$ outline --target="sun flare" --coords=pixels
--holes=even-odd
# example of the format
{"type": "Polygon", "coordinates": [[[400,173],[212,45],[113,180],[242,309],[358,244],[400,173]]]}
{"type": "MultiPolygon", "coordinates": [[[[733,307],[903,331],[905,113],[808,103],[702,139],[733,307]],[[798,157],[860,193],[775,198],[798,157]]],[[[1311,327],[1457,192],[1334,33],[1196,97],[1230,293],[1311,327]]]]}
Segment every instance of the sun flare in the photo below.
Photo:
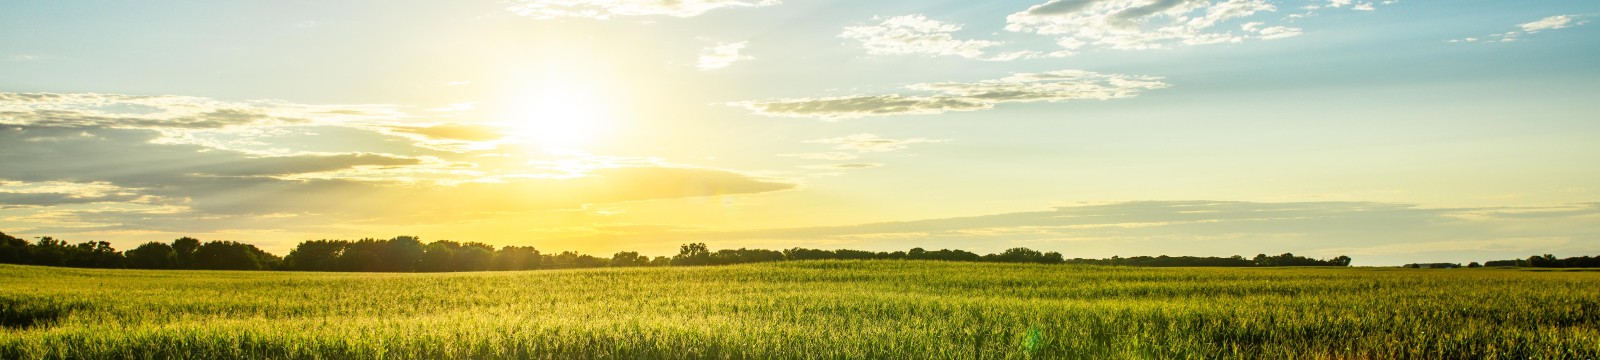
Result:
{"type": "Polygon", "coordinates": [[[611,117],[602,105],[592,97],[574,91],[542,91],[528,97],[516,106],[506,126],[510,128],[513,136],[546,150],[576,150],[594,143],[605,129],[611,117]]]}

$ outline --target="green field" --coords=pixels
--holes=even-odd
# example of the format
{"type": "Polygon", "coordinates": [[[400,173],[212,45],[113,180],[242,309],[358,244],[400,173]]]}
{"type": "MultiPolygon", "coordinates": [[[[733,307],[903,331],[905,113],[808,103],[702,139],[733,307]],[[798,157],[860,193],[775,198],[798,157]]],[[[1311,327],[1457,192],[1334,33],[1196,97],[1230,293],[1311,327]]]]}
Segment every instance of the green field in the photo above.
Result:
{"type": "Polygon", "coordinates": [[[1476,269],[1430,270],[1338,268],[1134,268],[897,261],[804,261],[728,266],[422,274],[103,270],[0,265],[0,358],[982,358],[1600,358],[1600,273],[1476,269]]]}

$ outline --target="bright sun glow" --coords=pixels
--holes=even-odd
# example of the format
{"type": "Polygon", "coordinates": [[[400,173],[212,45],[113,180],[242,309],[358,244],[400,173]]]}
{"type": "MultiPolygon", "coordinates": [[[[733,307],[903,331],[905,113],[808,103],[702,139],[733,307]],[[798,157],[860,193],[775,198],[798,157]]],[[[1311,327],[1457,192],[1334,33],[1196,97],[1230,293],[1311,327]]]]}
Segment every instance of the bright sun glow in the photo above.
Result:
{"type": "Polygon", "coordinates": [[[516,109],[507,125],[512,129],[515,136],[530,142],[544,150],[576,150],[593,143],[609,121],[609,115],[602,104],[578,91],[543,91],[528,97],[516,109]]]}

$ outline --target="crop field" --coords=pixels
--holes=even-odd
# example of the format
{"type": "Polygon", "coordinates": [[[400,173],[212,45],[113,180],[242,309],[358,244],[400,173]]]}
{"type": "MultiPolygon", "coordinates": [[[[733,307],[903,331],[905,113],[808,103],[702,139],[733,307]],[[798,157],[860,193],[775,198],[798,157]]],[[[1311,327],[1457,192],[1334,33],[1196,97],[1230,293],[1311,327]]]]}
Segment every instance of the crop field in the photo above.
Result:
{"type": "Polygon", "coordinates": [[[1594,359],[1600,354],[1600,273],[1478,269],[1430,270],[1338,268],[1145,268],[898,261],[801,261],[729,266],[413,274],[102,270],[0,265],[0,358],[196,358],[384,358],[407,359],[464,358],[950,358],[954,359],[1103,358],[1391,358],[1594,359]]]}

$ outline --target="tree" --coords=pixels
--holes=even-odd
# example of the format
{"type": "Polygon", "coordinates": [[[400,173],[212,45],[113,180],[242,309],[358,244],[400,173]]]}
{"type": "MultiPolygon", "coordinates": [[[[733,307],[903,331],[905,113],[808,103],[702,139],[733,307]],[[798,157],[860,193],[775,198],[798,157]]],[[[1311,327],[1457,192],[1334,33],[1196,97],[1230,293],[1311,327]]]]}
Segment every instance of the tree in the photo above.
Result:
{"type": "Polygon", "coordinates": [[[387,241],[387,248],[386,257],[384,260],[386,270],[400,272],[411,272],[416,270],[426,246],[415,236],[398,236],[387,241]]]}
{"type": "Polygon", "coordinates": [[[546,265],[558,269],[567,269],[579,267],[579,260],[580,254],[572,251],[564,251],[555,255],[552,260],[554,260],[546,265]]]}
{"type": "Polygon", "coordinates": [[[31,246],[26,240],[7,235],[0,231],[0,263],[23,264],[28,263],[31,257],[31,246]]]}
{"type": "Polygon", "coordinates": [[[837,259],[834,252],[825,250],[815,249],[809,249],[796,247],[789,249],[783,251],[785,258],[792,261],[805,260],[837,259]]]}
{"type": "Polygon", "coordinates": [[[165,243],[157,242],[148,242],[134,249],[125,252],[127,267],[143,269],[171,269],[175,267],[176,263],[176,256],[172,246],[165,243]]]}
{"type": "Polygon", "coordinates": [[[46,236],[38,239],[32,248],[31,254],[32,258],[30,263],[35,265],[54,266],[66,266],[66,262],[70,252],[66,241],[54,239],[53,237],[46,236]]]}
{"type": "Polygon", "coordinates": [[[508,271],[538,269],[541,265],[541,257],[539,251],[532,247],[505,246],[494,253],[491,268],[495,270],[508,271]]]}
{"type": "Polygon", "coordinates": [[[260,250],[253,245],[230,241],[212,241],[199,246],[194,254],[195,268],[217,270],[271,270],[281,261],[275,256],[260,250]]]}
{"type": "Polygon", "coordinates": [[[1063,260],[1061,254],[1056,252],[1044,253],[1031,249],[1023,247],[1020,247],[1007,250],[999,254],[990,254],[983,257],[983,261],[998,262],[1025,263],[1035,263],[1050,264],[1061,263],[1063,260]]]}
{"type": "Polygon", "coordinates": [[[782,261],[785,257],[784,253],[772,250],[739,248],[741,249],[728,249],[720,250],[710,255],[709,264],[731,264],[782,261]]]}
{"type": "Polygon", "coordinates": [[[341,271],[364,272],[381,272],[385,271],[385,265],[383,262],[383,257],[371,246],[364,246],[358,247],[352,246],[352,248],[346,250],[338,259],[341,271]]]}
{"type": "Polygon", "coordinates": [[[680,253],[673,258],[672,265],[706,265],[710,264],[710,252],[705,243],[691,243],[689,244],[684,244],[680,246],[680,253]]]}
{"type": "Polygon", "coordinates": [[[74,267],[97,268],[120,268],[124,266],[124,256],[112,247],[109,242],[101,241],[87,241],[68,248],[65,266],[74,267]]]}
{"type": "Polygon", "coordinates": [[[1489,267],[1511,267],[1522,266],[1518,264],[1520,264],[1523,260],[1498,260],[1488,261],[1484,263],[1484,266],[1489,267]]]}
{"type": "Polygon", "coordinates": [[[491,265],[494,250],[492,246],[482,243],[470,242],[463,245],[456,255],[456,265],[453,271],[479,271],[488,270],[491,265]]]}
{"type": "Polygon", "coordinates": [[[1038,262],[1045,264],[1059,264],[1064,262],[1062,254],[1058,252],[1046,252],[1043,256],[1038,262]]]}
{"type": "Polygon", "coordinates": [[[1532,267],[1559,267],[1559,262],[1552,254],[1545,254],[1542,256],[1530,256],[1527,263],[1532,267]]]}
{"type": "Polygon", "coordinates": [[[199,240],[191,237],[183,237],[173,241],[172,246],[174,250],[175,254],[177,268],[181,268],[185,269],[196,268],[195,256],[197,251],[201,244],[199,240]]]}
{"type": "Polygon", "coordinates": [[[619,267],[631,267],[644,266],[648,265],[650,261],[650,257],[639,255],[637,252],[627,251],[615,253],[610,262],[610,266],[619,267]]]}
{"type": "Polygon", "coordinates": [[[425,247],[417,267],[419,271],[430,272],[440,272],[453,271],[456,263],[455,259],[456,253],[460,248],[460,244],[452,241],[444,240],[440,240],[429,244],[425,247]]]}
{"type": "Polygon", "coordinates": [[[588,268],[605,267],[609,265],[609,259],[597,257],[585,254],[580,254],[576,256],[574,263],[574,267],[579,268],[588,268]]]}
{"type": "Polygon", "coordinates": [[[289,270],[304,271],[335,271],[343,267],[338,262],[349,242],[337,240],[323,240],[303,241],[284,258],[284,267],[289,270]]]}

